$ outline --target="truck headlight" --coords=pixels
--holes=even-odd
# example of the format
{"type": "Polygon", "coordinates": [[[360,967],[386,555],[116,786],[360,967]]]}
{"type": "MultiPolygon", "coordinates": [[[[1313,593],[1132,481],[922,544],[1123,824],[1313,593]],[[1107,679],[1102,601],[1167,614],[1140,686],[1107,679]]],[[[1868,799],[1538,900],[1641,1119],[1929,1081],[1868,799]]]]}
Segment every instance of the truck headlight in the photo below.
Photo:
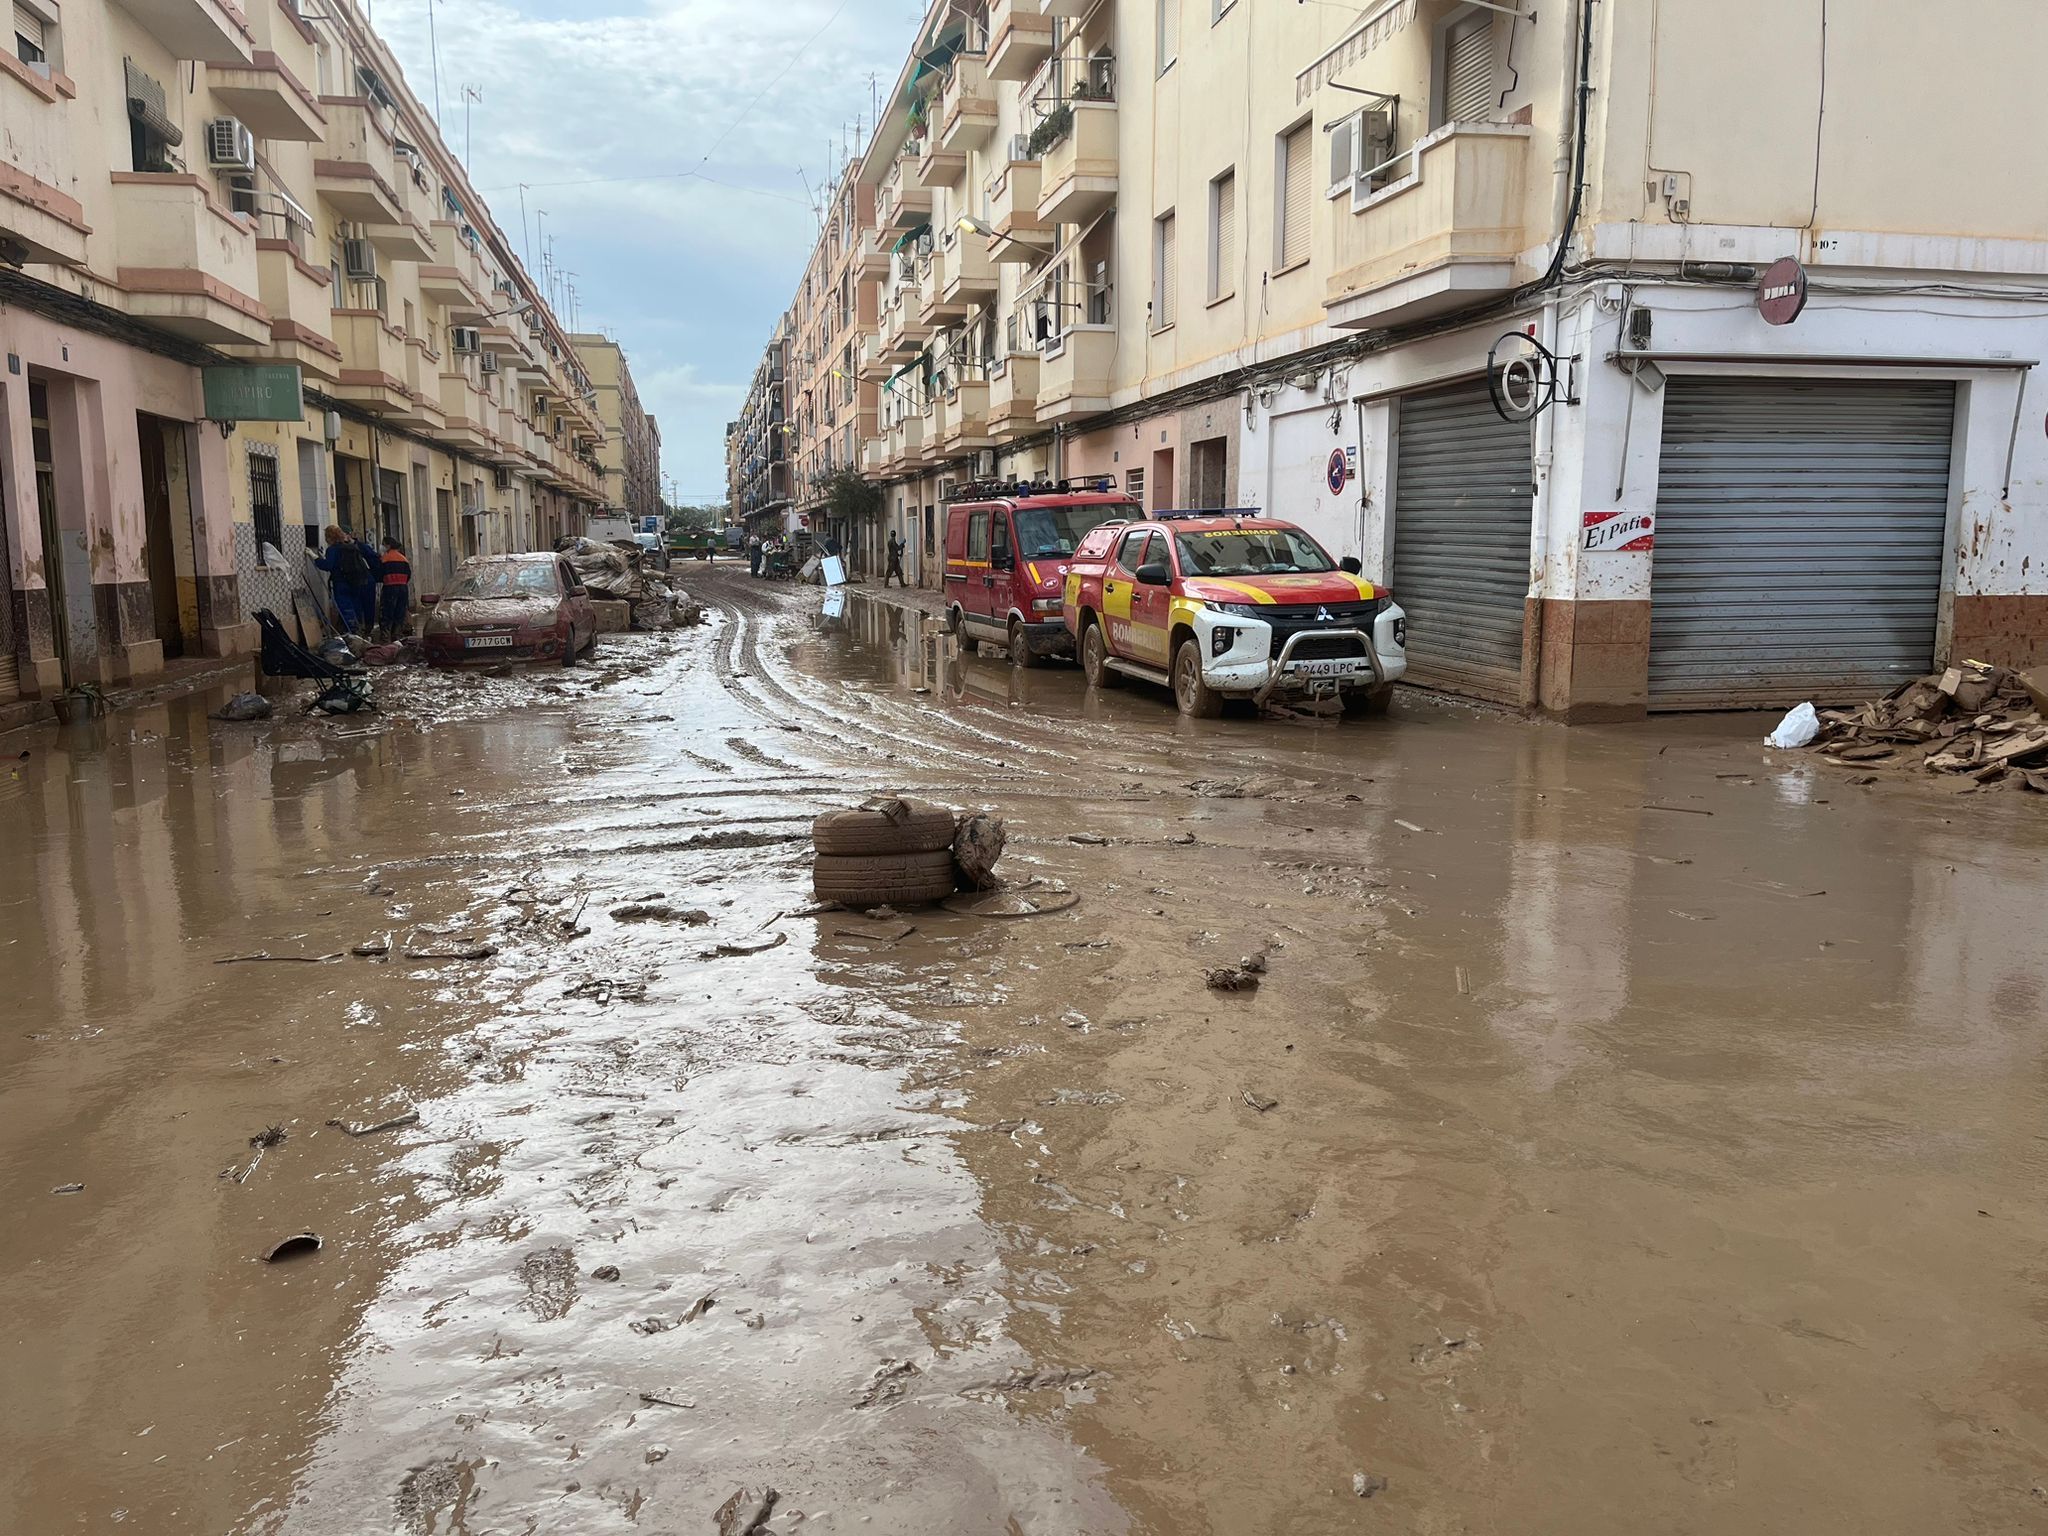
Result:
{"type": "Polygon", "coordinates": [[[1233,627],[1219,626],[1212,631],[1212,657],[1222,657],[1234,646],[1239,631],[1233,627]]]}
{"type": "Polygon", "coordinates": [[[1033,599],[1031,607],[1035,614],[1057,614],[1062,611],[1063,600],[1058,597],[1033,599]]]}
{"type": "Polygon", "coordinates": [[[1205,602],[1205,608],[1211,613],[1230,617],[1251,618],[1258,616],[1258,605],[1231,603],[1205,602]]]}

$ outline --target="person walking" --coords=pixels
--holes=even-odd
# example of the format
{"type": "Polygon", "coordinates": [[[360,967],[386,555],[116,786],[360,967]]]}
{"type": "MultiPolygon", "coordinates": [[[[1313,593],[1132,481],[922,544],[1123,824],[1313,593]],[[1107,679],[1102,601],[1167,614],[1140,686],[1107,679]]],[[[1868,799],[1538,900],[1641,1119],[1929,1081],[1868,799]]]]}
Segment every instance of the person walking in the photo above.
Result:
{"type": "Polygon", "coordinates": [[[409,612],[411,568],[409,560],[398,539],[386,537],[381,562],[381,583],[378,589],[378,627],[385,640],[395,642],[403,636],[409,612]]]}
{"type": "Polygon", "coordinates": [[[325,553],[313,562],[316,568],[329,575],[332,599],[344,633],[363,633],[374,621],[374,584],[369,564],[363,556],[363,546],[337,525],[329,525],[324,531],[325,553]]]}
{"type": "Polygon", "coordinates": [[[905,542],[897,531],[892,529],[889,535],[887,550],[887,569],[885,577],[885,588],[893,579],[898,585],[907,587],[902,565],[902,560],[905,542]]]}
{"type": "Polygon", "coordinates": [[[763,545],[759,534],[750,534],[746,542],[750,567],[750,575],[760,577],[763,558],[763,545]]]}

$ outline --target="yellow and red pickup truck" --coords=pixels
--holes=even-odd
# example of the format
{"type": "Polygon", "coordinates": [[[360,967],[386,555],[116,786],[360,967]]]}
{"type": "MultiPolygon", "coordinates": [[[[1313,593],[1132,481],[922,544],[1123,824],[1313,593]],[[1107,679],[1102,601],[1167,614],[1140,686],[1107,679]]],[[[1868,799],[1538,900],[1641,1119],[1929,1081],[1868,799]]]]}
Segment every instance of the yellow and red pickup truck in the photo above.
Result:
{"type": "Polygon", "coordinates": [[[1063,614],[1091,686],[1105,687],[1126,675],[1170,687],[1183,714],[1213,718],[1227,700],[1240,698],[1263,704],[1274,695],[1338,696],[1348,713],[1382,713],[1394,682],[1405,673],[1405,616],[1388,594],[1361,577],[1356,559],[1334,560],[1313,538],[1293,524],[1252,513],[1169,513],[1095,529],[1078,546],[1066,574],[1063,614]]]}

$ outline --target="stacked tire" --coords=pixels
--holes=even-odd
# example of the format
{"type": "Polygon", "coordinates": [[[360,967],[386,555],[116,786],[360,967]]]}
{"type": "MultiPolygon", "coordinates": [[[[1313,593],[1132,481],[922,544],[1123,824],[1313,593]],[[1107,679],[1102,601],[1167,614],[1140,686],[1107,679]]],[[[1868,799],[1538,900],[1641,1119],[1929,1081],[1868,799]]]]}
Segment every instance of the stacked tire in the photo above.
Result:
{"type": "Polygon", "coordinates": [[[956,827],[952,810],[908,800],[890,800],[857,809],[827,813],[814,820],[814,891],[818,900],[855,908],[928,903],[944,899],[956,890],[953,844],[956,827]]]}

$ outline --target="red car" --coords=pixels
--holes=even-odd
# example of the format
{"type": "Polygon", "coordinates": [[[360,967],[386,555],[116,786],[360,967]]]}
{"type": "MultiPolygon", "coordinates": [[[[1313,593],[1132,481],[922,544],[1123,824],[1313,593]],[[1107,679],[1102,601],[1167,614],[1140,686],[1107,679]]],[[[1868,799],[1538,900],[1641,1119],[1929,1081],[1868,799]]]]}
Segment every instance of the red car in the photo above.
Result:
{"type": "Polygon", "coordinates": [[[945,600],[949,626],[970,652],[982,641],[1005,645],[1015,665],[1031,667],[1047,656],[1073,655],[1072,638],[1061,615],[1068,563],[1084,536],[1110,519],[1142,517],[1142,509],[1122,495],[1105,490],[1060,487],[975,485],[966,487],[948,508],[945,542],[945,600]]]}
{"type": "Polygon", "coordinates": [[[595,643],[596,618],[588,592],[566,560],[551,552],[470,557],[458,568],[447,590],[434,600],[423,630],[424,658],[434,666],[509,660],[559,660],[566,666],[595,643]]]}

